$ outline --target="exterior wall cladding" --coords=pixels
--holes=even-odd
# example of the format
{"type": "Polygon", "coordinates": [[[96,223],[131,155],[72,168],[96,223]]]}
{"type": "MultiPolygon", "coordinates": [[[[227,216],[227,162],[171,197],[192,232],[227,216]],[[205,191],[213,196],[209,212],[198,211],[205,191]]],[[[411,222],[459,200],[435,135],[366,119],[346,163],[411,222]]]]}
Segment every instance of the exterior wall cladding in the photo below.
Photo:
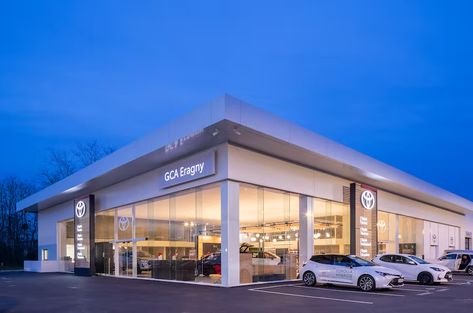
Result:
{"type": "MultiPolygon", "coordinates": [[[[96,199],[97,212],[195,187],[228,180],[232,182],[242,182],[290,192],[302,195],[341,202],[345,201],[344,196],[344,187],[349,187],[352,182],[348,180],[314,170],[266,155],[228,144],[222,144],[214,148],[217,152],[217,164],[216,175],[177,186],[163,191],[155,187],[160,175],[158,169],[151,171],[94,192],[96,199]]],[[[444,250],[451,248],[464,248],[464,233],[473,229],[473,220],[471,215],[463,215],[420,202],[405,198],[382,190],[377,192],[378,211],[382,211],[425,220],[424,232],[429,232],[430,222],[459,227],[459,233],[455,233],[455,242],[453,247],[447,243],[448,229],[441,229],[439,236],[443,239],[435,249],[431,249],[428,236],[424,240],[424,255],[426,259],[432,259],[442,254],[444,250]]],[[[60,243],[58,222],[73,218],[73,202],[69,201],[40,211],[38,215],[39,227],[39,250],[49,249],[49,263],[56,261],[57,265],[50,268],[55,271],[64,269],[59,261],[58,250],[60,243]]],[[[300,251],[301,260],[305,259],[310,255],[315,239],[308,235],[305,244],[306,248],[300,251]]],[[[228,285],[238,285],[238,278],[234,278],[228,285]]],[[[223,205],[222,209],[232,209],[232,205],[223,205]]],[[[238,206],[233,205],[233,210],[238,210],[238,206]]],[[[229,214],[222,214],[222,225],[224,222],[223,217],[229,214]]],[[[234,257],[235,266],[239,261],[234,257]]]]}

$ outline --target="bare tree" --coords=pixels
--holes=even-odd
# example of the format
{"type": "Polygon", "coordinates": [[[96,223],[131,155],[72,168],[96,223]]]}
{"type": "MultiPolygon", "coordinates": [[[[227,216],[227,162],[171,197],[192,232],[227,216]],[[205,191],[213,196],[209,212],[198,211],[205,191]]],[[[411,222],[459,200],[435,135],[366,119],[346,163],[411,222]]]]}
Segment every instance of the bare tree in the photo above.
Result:
{"type": "Polygon", "coordinates": [[[19,212],[16,211],[16,203],[22,199],[33,193],[35,189],[33,185],[14,177],[10,177],[0,180],[0,265],[6,264],[13,265],[20,265],[25,258],[31,258],[36,256],[37,238],[37,220],[35,214],[23,211],[19,212]]]}
{"type": "Polygon", "coordinates": [[[64,151],[49,148],[48,151],[48,155],[45,167],[40,171],[41,185],[46,186],[50,185],[72,174],[76,171],[76,167],[75,160],[72,158],[71,153],[64,151]]]}
{"type": "Polygon", "coordinates": [[[84,143],[78,143],[73,149],[68,151],[53,149],[49,149],[45,166],[40,172],[40,185],[44,187],[48,186],[69,176],[80,169],[85,167],[99,160],[114,151],[114,148],[100,143],[96,140],[84,143]]]}
{"type": "Polygon", "coordinates": [[[99,160],[115,151],[115,149],[109,146],[106,146],[100,143],[96,140],[84,143],[78,143],[73,151],[72,151],[79,164],[80,167],[85,167],[99,160]]]}
{"type": "MultiPolygon", "coordinates": [[[[0,179],[0,267],[5,264],[19,266],[26,259],[36,259],[37,255],[37,214],[23,211],[16,212],[16,203],[25,198],[34,192],[36,188],[34,185],[21,180],[15,177],[0,179]]],[[[65,178],[78,170],[95,162],[114,151],[113,148],[104,145],[95,140],[87,143],[77,144],[74,149],[67,151],[52,149],[48,149],[48,155],[45,166],[40,172],[40,184],[43,188],[65,178]]]]}

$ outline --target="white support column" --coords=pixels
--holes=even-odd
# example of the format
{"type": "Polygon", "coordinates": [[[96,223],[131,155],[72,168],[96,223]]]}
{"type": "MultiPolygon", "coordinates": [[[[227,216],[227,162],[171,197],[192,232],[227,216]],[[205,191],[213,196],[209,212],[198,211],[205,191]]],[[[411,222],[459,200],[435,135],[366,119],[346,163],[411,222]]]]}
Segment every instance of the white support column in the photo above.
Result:
{"type": "Polygon", "coordinates": [[[240,244],[239,233],[239,184],[231,181],[224,181],[221,186],[221,245],[222,285],[227,287],[240,285],[240,255],[239,248],[240,244]]]}
{"type": "Polygon", "coordinates": [[[299,201],[299,219],[300,223],[299,240],[299,261],[300,267],[305,262],[313,255],[314,251],[314,234],[313,211],[313,202],[311,197],[303,196],[301,194],[299,201]]]}

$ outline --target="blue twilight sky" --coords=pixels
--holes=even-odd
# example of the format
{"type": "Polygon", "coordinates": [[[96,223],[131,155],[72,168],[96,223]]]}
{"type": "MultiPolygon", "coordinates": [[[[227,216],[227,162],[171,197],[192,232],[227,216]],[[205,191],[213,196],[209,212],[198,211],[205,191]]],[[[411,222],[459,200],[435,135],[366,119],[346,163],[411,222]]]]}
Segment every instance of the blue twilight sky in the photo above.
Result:
{"type": "Polygon", "coordinates": [[[226,92],[449,190],[472,199],[473,153],[473,18],[473,1],[172,1],[1,1],[0,9],[0,176],[11,174],[33,179],[43,164],[47,148],[68,149],[76,143],[94,139],[119,147],[145,134],[194,107],[226,92]]]}

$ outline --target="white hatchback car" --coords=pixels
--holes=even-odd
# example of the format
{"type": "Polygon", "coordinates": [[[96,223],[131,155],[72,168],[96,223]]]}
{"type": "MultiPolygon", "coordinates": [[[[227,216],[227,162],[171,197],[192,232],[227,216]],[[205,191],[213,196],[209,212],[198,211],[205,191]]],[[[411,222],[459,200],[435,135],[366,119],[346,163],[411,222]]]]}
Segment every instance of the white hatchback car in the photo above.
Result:
{"type": "Polygon", "coordinates": [[[473,251],[469,250],[448,250],[444,256],[440,257],[436,263],[442,265],[446,266],[448,268],[453,272],[465,272],[470,275],[473,275],[473,251]]]}
{"type": "Polygon", "coordinates": [[[324,284],[329,284],[351,286],[356,286],[365,291],[372,291],[376,289],[384,289],[403,286],[404,279],[400,272],[380,266],[377,266],[373,263],[356,256],[346,255],[314,255],[308,262],[304,264],[301,270],[301,276],[305,285],[312,286],[317,283],[324,284]]]}
{"type": "Polygon", "coordinates": [[[402,273],[406,281],[415,281],[427,285],[438,283],[444,283],[452,280],[452,273],[447,267],[440,265],[430,263],[416,256],[404,254],[383,254],[375,257],[373,261],[375,264],[394,269],[402,273]]]}

